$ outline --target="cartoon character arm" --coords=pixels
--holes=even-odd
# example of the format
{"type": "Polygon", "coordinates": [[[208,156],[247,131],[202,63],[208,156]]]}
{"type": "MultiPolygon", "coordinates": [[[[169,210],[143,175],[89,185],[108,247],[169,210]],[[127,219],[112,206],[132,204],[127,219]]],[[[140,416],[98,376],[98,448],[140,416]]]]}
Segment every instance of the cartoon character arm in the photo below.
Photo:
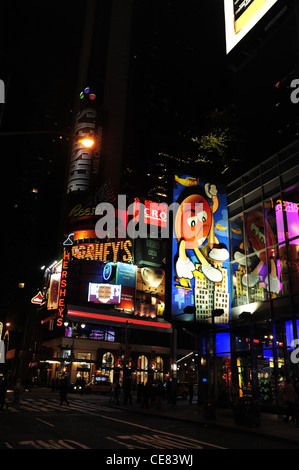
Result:
{"type": "Polygon", "coordinates": [[[212,199],[212,205],[211,209],[213,215],[217,210],[219,206],[219,203],[217,195],[217,190],[216,185],[208,183],[206,184],[205,185],[205,191],[207,196],[212,199]]]}
{"type": "Polygon", "coordinates": [[[218,198],[217,195],[217,189],[215,185],[213,184],[208,183],[206,184],[205,185],[205,191],[207,196],[212,199],[211,214],[212,212],[212,221],[210,230],[208,238],[210,248],[211,250],[216,242],[215,230],[214,223],[214,219],[213,214],[217,211],[219,204],[218,198]]]}

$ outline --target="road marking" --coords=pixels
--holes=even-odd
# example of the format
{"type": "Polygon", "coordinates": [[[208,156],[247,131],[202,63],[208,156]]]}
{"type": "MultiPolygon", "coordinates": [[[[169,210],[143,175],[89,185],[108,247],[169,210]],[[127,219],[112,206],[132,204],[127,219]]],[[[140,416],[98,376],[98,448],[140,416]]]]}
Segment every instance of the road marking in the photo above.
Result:
{"type": "Polygon", "coordinates": [[[56,426],[43,420],[39,418],[36,418],[36,420],[38,420],[50,426],[54,427],[56,426]]]}
{"type": "Polygon", "coordinates": [[[190,442],[191,443],[195,443],[205,445],[219,449],[225,450],[227,448],[212,444],[207,442],[194,439],[183,436],[179,436],[179,435],[162,431],[145,426],[130,422],[110,417],[104,415],[100,415],[101,418],[119,422],[125,424],[126,424],[140,428],[144,429],[148,431],[166,435],[167,436],[175,437],[176,438],[180,438],[190,442]]]}
{"type": "Polygon", "coordinates": [[[120,445],[124,446],[128,449],[139,449],[146,450],[146,447],[133,446],[133,445],[125,443],[125,442],[118,441],[118,440],[111,437],[106,437],[106,439],[111,441],[114,442],[115,442],[120,445]]]}
{"type": "Polygon", "coordinates": [[[16,449],[21,447],[19,446],[25,446],[26,448],[41,449],[78,449],[91,449],[84,444],[78,442],[70,439],[61,439],[57,441],[52,440],[42,441],[44,440],[20,441],[16,442],[17,447],[7,442],[4,442],[6,448],[11,449],[16,449]]]}

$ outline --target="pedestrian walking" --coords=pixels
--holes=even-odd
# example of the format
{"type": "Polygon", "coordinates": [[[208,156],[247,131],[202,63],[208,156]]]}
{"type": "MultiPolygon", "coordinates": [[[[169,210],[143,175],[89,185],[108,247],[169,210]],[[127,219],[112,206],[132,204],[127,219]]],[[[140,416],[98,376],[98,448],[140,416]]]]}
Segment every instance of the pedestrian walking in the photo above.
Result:
{"type": "Polygon", "coordinates": [[[116,404],[119,404],[119,396],[121,392],[121,388],[118,379],[116,382],[115,396],[115,400],[116,404]]]}
{"type": "Polygon", "coordinates": [[[170,378],[168,378],[166,384],[166,388],[167,402],[170,404],[172,400],[170,399],[172,398],[171,395],[172,384],[170,378]]]}
{"type": "Polygon", "coordinates": [[[283,391],[283,397],[285,402],[287,406],[287,412],[285,417],[284,418],[284,422],[288,423],[290,419],[298,424],[298,417],[297,408],[298,398],[294,387],[290,379],[287,379],[283,391]]]}
{"type": "Polygon", "coordinates": [[[171,392],[171,400],[172,406],[174,406],[176,405],[177,393],[177,379],[175,378],[174,377],[172,381],[171,392]]]}
{"type": "Polygon", "coordinates": [[[113,382],[111,386],[111,390],[109,403],[112,404],[116,403],[115,402],[116,396],[116,382],[113,382]]]}
{"type": "Polygon", "coordinates": [[[189,404],[192,404],[194,393],[194,387],[192,382],[190,382],[188,387],[189,397],[189,404]]]}
{"type": "Polygon", "coordinates": [[[67,382],[67,378],[65,377],[63,377],[60,381],[59,387],[60,391],[60,405],[62,405],[64,401],[65,401],[68,406],[69,404],[69,402],[67,398],[68,387],[67,382]]]}
{"type": "Polygon", "coordinates": [[[137,403],[141,403],[142,398],[143,394],[144,383],[143,382],[141,383],[142,382],[138,383],[137,388],[137,403]]]}
{"type": "Polygon", "coordinates": [[[15,405],[18,410],[20,406],[20,398],[22,391],[21,379],[17,379],[14,389],[14,399],[12,404],[14,407],[15,405]]]}
{"type": "Polygon", "coordinates": [[[160,380],[159,379],[157,385],[156,383],[155,392],[155,399],[158,410],[159,409],[161,408],[163,396],[164,391],[162,381],[160,380]]]}
{"type": "Polygon", "coordinates": [[[143,396],[142,400],[141,407],[149,408],[149,402],[151,389],[151,385],[149,381],[148,380],[144,386],[143,391],[143,396]]]}
{"type": "Polygon", "coordinates": [[[131,392],[132,388],[131,383],[131,378],[129,377],[125,377],[123,383],[124,401],[125,406],[129,401],[129,404],[132,404],[132,397],[131,392]]]}
{"type": "Polygon", "coordinates": [[[3,375],[1,375],[0,378],[0,410],[2,411],[4,407],[5,403],[6,393],[6,383],[5,379],[3,375]]]}

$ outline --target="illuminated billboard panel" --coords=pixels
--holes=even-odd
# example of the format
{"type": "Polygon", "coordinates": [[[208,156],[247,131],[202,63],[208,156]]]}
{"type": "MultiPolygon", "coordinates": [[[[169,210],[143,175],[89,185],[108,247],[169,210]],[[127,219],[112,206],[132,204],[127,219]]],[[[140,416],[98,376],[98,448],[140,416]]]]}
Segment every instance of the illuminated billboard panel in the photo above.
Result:
{"type": "Polygon", "coordinates": [[[119,304],[121,300],[121,285],[120,285],[89,283],[88,300],[90,302],[109,304],[119,304]]]}
{"type": "Polygon", "coordinates": [[[224,0],[225,27],[226,41],[226,52],[229,53],[261,19],[278,0],[224,0]]]}
{"type": "Polygon", "coordinates": [[[222,316],[215,317],[215,323],[227,324],[229,320],[230,303],[228,218],[226,191],[225,187],[185,175],[176,175],[174,181],[173,200],[176,205],[176,210],[173,217],[172,266],[172,316],[174,320],[184,321],[211,322],[213,312],[223,310],[222,316]],[[188,307],[189,313],[183,312],[188,307]]]}

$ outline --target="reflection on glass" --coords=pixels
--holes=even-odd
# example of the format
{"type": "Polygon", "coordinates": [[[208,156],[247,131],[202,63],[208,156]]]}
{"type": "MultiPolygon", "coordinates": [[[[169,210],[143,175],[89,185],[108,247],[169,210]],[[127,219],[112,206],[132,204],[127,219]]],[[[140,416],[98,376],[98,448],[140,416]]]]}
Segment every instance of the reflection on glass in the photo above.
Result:
{"type": "Polygon", "coordinates": [[[236,259],[234,260],[238,261],[238,257],[241,258],[245,255],[244,248],[243,224],[243,218],[241,217],[237,217],[231,221],[229,225],[230,233],[231,260],[236,259]],[[235,256],[236,253],[236,258],[235,256]]]}
{"type": "Polygon", "coordinates": [[[250,254],[257,251],[264,249],[266,245],[266,241],[264,225],[264,221],[263,208],[259,207],[245,214],[245,227],[246,235],[245,239],[246,243],[246,254],[250,254]]]}
{"type": "Polygon", "coordinates": [[[289,258],[290,272],[292,287],[292,291],[295,293],[299,292],[299,238],[297,238],[289,242],[289,258]]]}
{"type": "Polygon", "coordinates": [[[260,252],[256,252],[256,256],[252,256],[247,258],[248,269],[248,273],[247,278],[241,281],[248,284],[248,289],[249,303],[258,302],[268,299],[268,277],[266,257],[266,250],[260,252]]]}
{"type": "Polygon", "coordinates": [[[279,196],[272,198],[264,203],[264,211],[266,231],[266,242],[268,247],[277,244],[278,238],[282,241],[284,241],[284,235],[283,218],[279,217],[280,207],[281,202],[279,196]]]}
{"type": "Polygon", "coordinates": [[[293,187],[288,191],[284,192],[283,196],[283,200],[281,202],[282,210],[285,215],[286,223],[286,230],[287,238],[290,239],[298,236],[299,230],[299,185],[293,187]]]}
{"type": "Polygon", "coordinates": [[[246,270],[245,266],[234,262],[231,266],[232,272],[231,271],[232,281],[232,306],[244,305],[248,303],[247,287],[243,285],[242,280],[243,276],[246,275],[246,270]]]}
{"type": "Polygon", "coordinates": [[[279,280],[279,284],[280,290],[277,294],[283,295],[287,295],[290,293],[289,282],[288,268],[287,257],[286,246],[284,243],[283,245],[279,245],[278,250],[278,258],[276,263],[277,265],[277,276],[279,280]]]}

